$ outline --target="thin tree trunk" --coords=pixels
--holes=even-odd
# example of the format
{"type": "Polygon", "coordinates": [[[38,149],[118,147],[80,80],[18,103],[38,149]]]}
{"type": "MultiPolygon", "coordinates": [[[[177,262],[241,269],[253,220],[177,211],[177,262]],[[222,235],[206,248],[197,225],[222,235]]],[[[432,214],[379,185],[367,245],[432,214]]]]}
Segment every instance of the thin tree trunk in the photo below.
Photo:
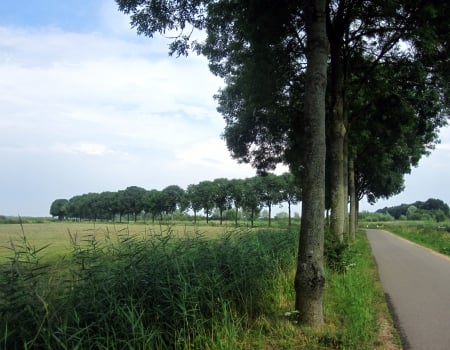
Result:
{"type": "Polygon", "coordinates": [[[291,201],[288,201],[288,225],[290,229],[291,226],[291,201]]]}
{"type": "Polygon", "coordinates": [[[298,313],[299,324],[314,326],[323,325],[323,294],[325,285],[324,266],[324,221],[325,199],[325,99],[327,75],[328,42],[326,32],[326,0],[305,0],[304,5],[305,28],[307,36],[307,64],[304,105],[304,115],[303,148],[304,154],[302,176],[303,193],[302,218],[300,232],[299,247],[297,269],[295,279],[296,301],[295,306],[298,313]]]}
{"type": "Polygon", "coordinates": [[[253,228],[254,224],[254,210],[252,207],[251,212],[251,228],[253,228]]]}
{"type": "MultiPolygon", "coordinates": [[[[348,134],[346,134],[344,138],[343,159],[344,193],[344,225],[343,236],[344,240],[349,240],[349,172],[348,168],[349,166],[348,161],[349,163],[348,154],[349,150],[348,139],[348,134]]],[[[344,122],[347,128],[346,114],[344,111],[344,122]]]]}
{"type": "Polygon", "coordinates": [[[270,228],[271,225],[271,206],[272,208],[271,204],[268,205],[269,215],[269,220],[268,224],[270,228]]]}
{"type": "Polygon", "coordinates": [[[356,213],[355,214],[356,218],[355,223],[355,227],[359,227],[358,226],[359,217],[358,219],[359,209],[359,200],[358,196],[356,196],[355,205],[355,209],[356,213]]]}
{"type": "Polygon", "coordinates": [[[353,159],[349,159],[349,183],[350,204],[349,227],[349,236],[351,240],[354,240],[356,236],[356,225],[357,215],[356,206],[357,208],[356,199],[356,193],[354,167],[354,163],[353,159]]]}

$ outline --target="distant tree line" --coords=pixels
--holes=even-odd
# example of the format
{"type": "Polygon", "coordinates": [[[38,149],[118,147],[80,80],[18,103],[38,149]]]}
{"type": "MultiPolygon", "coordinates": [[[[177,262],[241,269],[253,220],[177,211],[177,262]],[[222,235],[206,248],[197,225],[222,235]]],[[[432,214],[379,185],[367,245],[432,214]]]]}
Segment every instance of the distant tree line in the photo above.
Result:
{"type": "Polygon", "coordinates": [[[383,214],[387,214],[397,220],[426,220],[433,219],[439,222],[448,219],[450,211],[449,207],[446,203],[439,199],[431,198],[424,202],[418,201],[411,204],[402,204],[398,206],[388,207],[381,209],[377,210],[377,213],[383,214]]]}
{"type": "Polygon", "coordinates": [[[197,184],[191,184],[184,189],[176,185],[172,185],[160,190],[153,189],[149,190],[136,186],[131,186],[115,192],[89,193],[75,196],[69,199],[55,199],[50,206],[50,214],[60,220],[68,219],[75,220],[93,220],[122,221],[125,217],[127,221],[132,220],[136,222],[142,214],[145,219],[161,219],[165,216],[172,216],[177,210],[183,212],[192,211],[195,223],[198,215],[202,211],[208,224],[213,212],[217,211],[221,225],[225,211],[235,209],[234,217],[237,225],[238,214],[240,210],[252,225],[260,210],[265,206],[268,210],[269,226],[271,222],[273,206],[287,202],[289,225],[291,222],[291,205],[296,204],[301,200],[301,191],[299,183],[291,173],[285,173],[279,176],[268,172],[268,174],[244,179],[233,179],[219,178],[212,181],[202,181],[197,184]]]}

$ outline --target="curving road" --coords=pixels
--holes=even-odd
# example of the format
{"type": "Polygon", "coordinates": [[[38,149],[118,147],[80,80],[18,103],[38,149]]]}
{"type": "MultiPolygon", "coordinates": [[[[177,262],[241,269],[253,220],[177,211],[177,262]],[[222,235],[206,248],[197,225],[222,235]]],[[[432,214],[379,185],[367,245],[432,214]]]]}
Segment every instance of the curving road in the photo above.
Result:
{"type": "Polygon", "coordinates": [[[372,252],[377,263],[381,282],[388,300],[393,311],[395,320],[402,337],[404,349],[413,350],[450,350],[450,262],[449,258],[417,245],[383,230],[375,230],[367,229],[367,236],[372,247],[372,252]]]}

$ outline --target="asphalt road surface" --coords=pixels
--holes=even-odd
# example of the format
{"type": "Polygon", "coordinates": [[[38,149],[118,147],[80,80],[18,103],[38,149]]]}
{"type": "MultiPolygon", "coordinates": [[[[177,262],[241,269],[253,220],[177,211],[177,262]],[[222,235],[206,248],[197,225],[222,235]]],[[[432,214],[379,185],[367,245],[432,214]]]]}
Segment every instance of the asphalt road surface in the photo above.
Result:
{"type": "Polygon", "coordinates": [[[381,282],[392,311],[403,341],[404,349],[413,350],[450,350],[450,259],[432,251],[409,242],[385,231],[367,229],[367,235],[377,264],[381,282]]]}

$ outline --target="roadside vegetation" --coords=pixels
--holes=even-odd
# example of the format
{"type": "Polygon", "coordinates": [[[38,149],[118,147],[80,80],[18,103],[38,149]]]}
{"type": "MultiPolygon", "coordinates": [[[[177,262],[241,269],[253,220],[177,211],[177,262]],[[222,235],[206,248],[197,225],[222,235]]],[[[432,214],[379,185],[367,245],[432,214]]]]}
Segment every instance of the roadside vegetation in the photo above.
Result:
{"type": "MultiPolygon", "coordinates": [[[[65,349],[164,349],[168,348],[179,349],[363,349],[384,348],[379,336],[381,319],[390,321],[365,236],[361,233],[356,241],[336,255],[336,249],[328,248],[327,295],[324,307],[326,324],[317,330],[301,327],[295,324],[293,279],[295,274],[298,237],[297,230],[280,229],[214,228],[177,225],[164,225],[152,227],[141,225],[118,227],[102,225],[75,224],[63,234],[38,245],[28,238],[27,229],[41,226],[41,234],[45,236],[45,228],[60,227],[64,223],[21,226],[10,243],[2,234],[2,259],[0,279],[0,347],[7,349],[40,348],[65,349]],[[67,249],[64,255],[55,253],[63,244],[67,249]]],[[[1,225],[10,228],[16,225],[1,225]]]]}
{"type": "Polygon", "coordinates": [[[404,222],[394,222],[386,223],[384,229],[396,234],[418,244],[425,246],[438,252],[450,256],[450,221],[448,220],[443,222],[437,223],[432,221],[404,222]]]}
{"type": "Polygon", "coordinates": [[[443,254],[450,255],[450,211],[448,205],[441,200],[437,199],[429,199],[425,202],[417,201],[411,204],[404,204],[397,206],[381,209],[374,213],[369,213],[365,212],[360,214],[360,226],[370,228],[382,228],[405,238],[416,243],[427,247],[443,254]]]}

